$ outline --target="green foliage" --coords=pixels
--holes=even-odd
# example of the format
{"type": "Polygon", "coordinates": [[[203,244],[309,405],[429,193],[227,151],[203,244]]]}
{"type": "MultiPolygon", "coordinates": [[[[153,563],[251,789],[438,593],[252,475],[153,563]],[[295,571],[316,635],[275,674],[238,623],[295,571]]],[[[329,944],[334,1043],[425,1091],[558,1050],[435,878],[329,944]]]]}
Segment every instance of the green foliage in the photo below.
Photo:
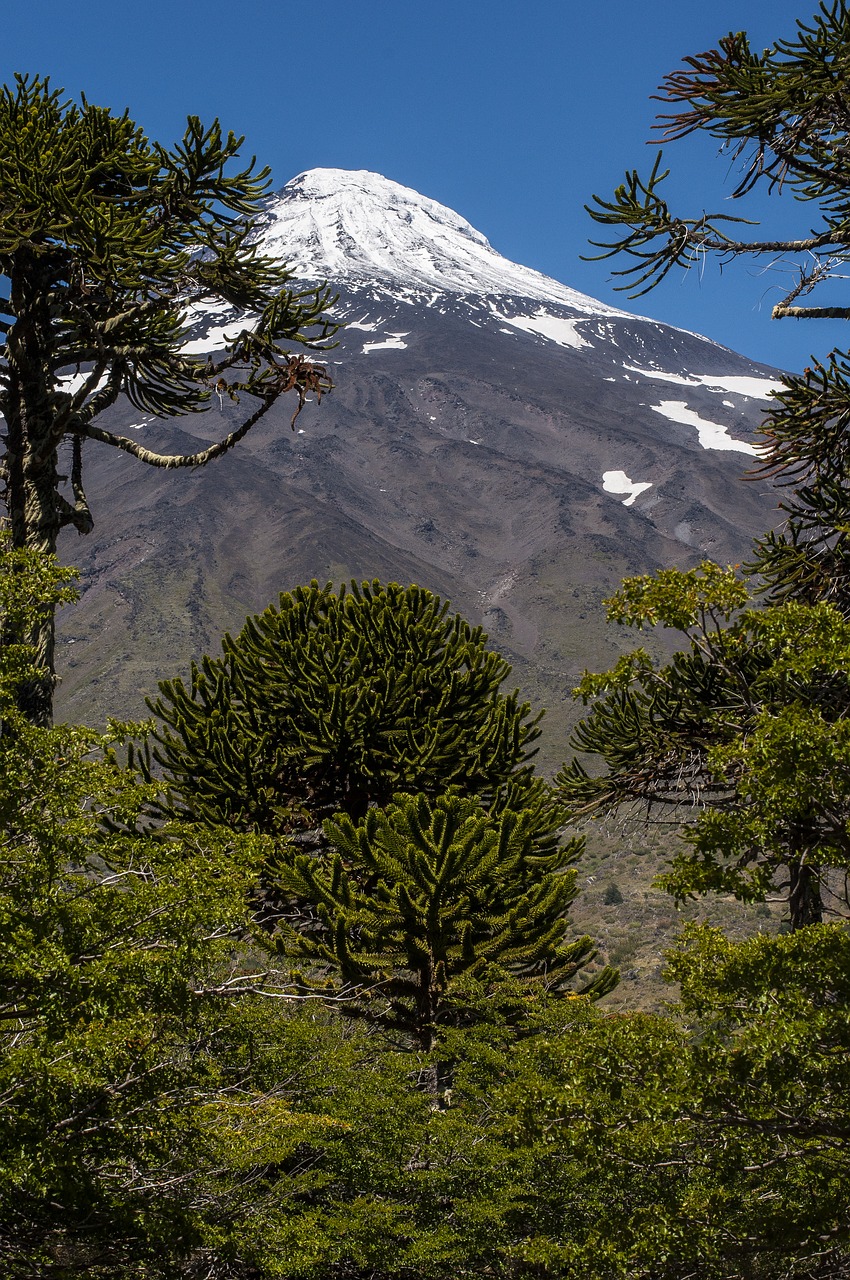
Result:
{"type": "Polygon", "coordinates": [[[38,666],[35,652],[21,639],[38,627],[43,618],[58,606],[74,602],[77,598],[75,570],[59,566],[53,557],[46,557],[26,548],[12,548],[9,533],[0,531],[0,714],[10,717],[9,727],[17,724],[16,708],[22,686],[44,677],[45,671],[38,666]]]}
{"type": "MultiPolygon", "coordinates": [[[[264,852],[263,840],[173,824],[140,834],[135,822],[153,787],[118,769],[108,741],[84,730],[35,728],[15,709],[16,670],[0,647],[0,686],[9,708],[0,742],[0,986],[0,1268],[12,1280],[86,1274],[97,1280],[172,1280],[204,1274],[243,1280],[330,1280],[334,1277],[586,1276],[593,1280],[681,1280],[682,1276],[838,1276],[848,1263],[849,934],[833,925],[732,945],[715,930],[691,930],[670,963],[683,995],[679,1017],[606,1017],[588,998],[558,999],[587,940],[564,944],[564,918],[574,892],[575,842],[559,848],[552,804],[489,813],[470,797],[405,797],[357,822],[343,815],[328,827],[337,851],[294,860],[291,889],[308,888],[315,928],[295,938],[309,960],[359,984],[364,1013],[373,995],[362,980],[388,978],[381,995],[383,1020],[419,1044],[398,1054],[322,1006],[322,989],[298,1009],[279,974],[258,970],[249,953],[246,900],[264,852]],[[432,974],[442,964],[428,1037],[415,980],[427,951],[432,974]]],[[[807,648],[804,608],[761,614],[766,643],[788,642],[773,679],[787,689],[820,673],[818,653],[840,661],[847,638],[825,605],[807,648]]],[[[24,557],[20,574],[0,574],[0,595],[29,615],[24,557]]],[[[63,589],[47,566],[38,592],[63,589]]]]}
{"type": "Polygon", "coordinates": [[[593,219],[603,225],[624,226],[630,229],[617,241],[591,241],[602,253],[591,256],[591,260],[604,260],[622,251],[639,260],[634,266],[611,272],[616,276],[630,276],[625,284],[614,287],[628,291],[631,298],[641,297],[660,284],[674,266],[691,267],[699,262],[709,247],[719,252],[729,252],[734,243],[718,224],[747,223],[748,219],[724,214],[702,215],[695,219],[683,219],[672,214],[659,189],[671,173],[668,168],[661,171],[662,155],[659,151],[648,179],[644,183],[636,170],[627,171],[624,182],[616,188],[613,201],[606,201],[597,196],[593,197],[596,207],[584,206],[593,219]],[[660,236],[667,237],[660,248],[656,242],[660,236]]]}
{"type": "MultiPolygon", "coordinates": [[[[147,798],[142,790],[102,757],[111,740],[80,729],[42,730],[19,718],[14,733],[4,734],[0,754],[0,836],[3,846],[0,905],[0,1246],[4,1275],[26,1277],[60,1274],[171,1276],[186,1252],[203,1247],[206,1229],[201,1190],[205,1169],[213,1170],[213,1132],[223,1121],[206,1110],[228,1086],[223,1076],[234,1029],[226,1000],[217,994],[223,966],[229,966],[233,932],[245,927],[245,892],[255,870],[250,851],[164,830],[156,839],[104,833],[105,817],[126,826],[147,798]]],[[[271,1108],[260,1126],[276,1126],[271,1108]]]]}
{"type": "MultiPolygon", "coordinates": [[[[325,369],[287,347],[321,347],[336,329],[323,315],[330,300],[326,289],[292,292],[286,267],[259,254],[252,237],[269,179],[268,170],[235,166],[243,140],[190,116],[182,141],[170,149],[149,140],[126,112],[120,117],[83,99],[77,105],[40,78],[20,77],[0,90],[0,406],[5,422],[5,497],[14,546],[54,553],[63,526],[88,534],[94,523],[84,488],[83,443],[90,439],[124,450],[146,464],[168,468],[202,465],[234,447],[284,393],[294,391],[299,412],[309,391],[319,398],[330,386],[325,369]],[[189,455],[157,453],[98,424],[101,415],[123,395],[144,412],[167,416],[208,410],[215,392],[242,403],[240,424],[211,446],[189,455]],[[219,359],[201,360],[183,350],[192,316],[212,302],[237,307],[233,340],[219,359]]],[[[53,687],[53,611],[46,606],[31,632],[18,638],[35,646],[45,676],[22,687],[21,708],[37,723],[50,724],[53,687]]]]}
{"type": "Polygon", "coordinates": [[[811,605],[826,600],[850,618],[850,555],[847,536],[850,529],[850,496],[847,489],[848,464],[847,428],[850,421],[850,369],[846,356],[835,352],[824,363],[816,362],[800,376],[788,375],[764,426],[770,443],[761,469],[764,475],[776,478],[791,491],[780,504],[787,523],[758,540],[753,566],[774,600],[795,599],[811,605]]]}
{"type": "Polygon", "coordinates": [[[84,435],[91,418],[124,391],[141,410],[169,415],[204,408],[211,398],[211,377],[244,365],[248,374],[231,388],[265,400],[275,381],[276,341],[305,342],[313,326],[319,339],[328,331],[321,321],[322,293],[292,295],[284,288],[292,275],[280,263],[261,257],[250,241],[256,215],[269,183],[269,170],[256,171],[255,161],[239,171],[230,170],[244,140],[190,116],[183,140],[170,150],[149,140],[127,114],[117,116],[84,100],[74,105],[45,80],[22,77],[0,91],[0,183],[6,195],[0,221],[0,269],[11,290],[4,307],[1,407],[16,409],[20,395],[12,371],[33,375],[20,348],[16,322],[39,318],[38,335],[46,365],[54,444],[66,431],[84,435]],[[224,365],[210,368],[178,351],[185,334],[184,312],[192,303],[217,298],[261,317],[258,325],[239,334],[224,365]],[[79,392],[63,391],[57,377],[61,369],[95,365],[79,392]],[[105,373],[108,377],[107,395],[94,393],[105,373]]]}
{"type": "Polygon", "coordinates": [[[756,1274],[771,1274],[770,1263],[777,1269],[810,1255],[830,1276],[847,1264],[847,1077],[850,1066],[850,937],[843,926],[819,924],[779,938],[756,937],[736,946],[710,929],[688,931],[680,951],[671,957],[671,972],[682,984],[682,1007],[700,1028],[692,1049],[693,1109],[709,1150],[718,1181],[717,1202],[730,1210],[730,1224],[743,1271],[753,1235],[760,1248],[756,1274]]]}
{"type": "Polygon", "coordinates": [[[596,1206],[589,1223],[580,1206],[562,1237],[547,1240],[544,1248],[556,1274],[571,1264],[581,1275],[671,1280],[689,1274],[711,1277],[841,1276],[848,1260],[846,1071],[848,1062],[847,932],[837,926],[814,926],[790,935],[732,944],[715,930],[694,927],[671,959],[672,974],[682,982],[682,1020],[638,1015],[613,1019],[587,1018],[581,1034],[530,1040],[518,1049],[515,1087],[496,1107],[512,1101],[519,1134],[530,1151],[546,1146],[560,1156],[558,1168],[584,1188],[585,1209],[596,1206]]]}
{"type": "Polygon", "coordinates": [[[694,1273],[712,1280],[744,1275],[763,1280],[804,1276],[839,1277],[847,1264],[847,934],[821,925],[786,937],[731,946],[713,930],[694,930],[672,962],[685,992],[680,1017],[607,1017],[585,999],[550,1000],[539,990],[526,1000],[526,1023],[519,1037],[511,1016],[502,1022],[496,1010],[521,995],[480,983],[478,995],[493,1011],[489,1020],[446,1030],[439,1052],[454,1062],[452,1089],[438,1103],[422,1088],[409,1054],[386,1053],[374,1037],[351,1036],[342,1044],[300,1018],[260,1061],[259,1070],[288,1076],[292,1109],[332,1117],[339,1127],[336,1138],[302,1145],[297,1187],[271,1175],[259,1181],[260,1211],[246,1223],[246,1252],[267,1275],[316,1278],[375,1275],[387,1280],[491,1274],[524,1277],[588,1276],[590,1280],[679,1280],[694,1273]]]}
{"type": "Polygon", "coordinates": [[[724,625],[747,599],[746,586],[729,570],[707,563],[687,573],[667,569],[654,576],[628,580],[607,604],[609,620],[637,627],[656,624],[684,630],[690,648],[677,653],[670,663],[655,663],[642,648],[620,659],[613,671],[585,676],[575,693],[594,707],[575,732],[572,744],[582,752],[601,755],[608,772],[591,777],[576,758],[558,774],[557,782],[567,805],[595,808],[637,801],[674,807],[705,795],[726,795],[730,783],[711,772],[707,752],[718,742],[725,744],[753,713],[748,688],[751,677],[763,673],[764,658],[739,641],[747,622],[731,627],[724,625]]]}
{"type": "Polygon", "coordinates": [[[130,1275],[159,1252],[172,1259],[180,1235],[198,1245],[203,1237],[188,1185],[196,1178],[189,1149],[204,1136],[193,1103],[217,1095],[216,1030],[202,992],[231,947],[225,936],[241,924],[240,900],[250,868],[242,857],[212,845],[202,851],[190,840],[144,840],[101,836],[99,818],[104,812],[125,820],[140,804],[124,780],[89,753],[102,743],[80,731],[42,731],[23,727],[15,745],[3,751],[0,815],[4,853],[0,895],[0,971],[2,975],[0,1085],[2,1105],[0,1241],[8,1275],[33,1276],[71,1265],[108,1277],[124,1266],[130,1275]]]}
{"type": "Polygon", "coordinates": [[[698,568],[684,572],[676,569],[664,569],[651,576],[639,577],[625,580],[616,594],[606,604],[610,621],[637,627],[661,625],[683,631],[698,627],[703,631],[729,621],[748,601],[747,588],[732,568],[724,569],[710,561],[704,561],[698,568]]]}
{"type": "Polygon", "coordinates": [[[742,199],[760,183],[806,204],[803,236],[771,241],[739,239],[738,228],[746,218],[704,212],[692,219],[672,213],[660,189],[670,170],[661,171],[661,154],[646,182],[631,170],[610,201],[596,197],[588,210],[599,224],[614,229],[614,240],[595,242],[603,259],[622,252],[636,261],[617,272],[632,296],[640,296],[658,285],[674,266],[692,267],[713,253],[722,262],[741,254],[794,256],[800,265],[799,278],[785,299],[774,307],[773,316],[848,316],[847,307],[798,307],[791,303],[840,271],[850,248],[850,204],[847,193],[843,87],[847,76],[850,16],[845,0],[834,0],[833,4],[821,3],[809,25],[799,21],[795,39],[779,40],[759,54],[753,51],[744,32],[731,33],[719,41],[718,47],[685,59],[685,65],[664,78],[657,98],[671,109],[658,118],[664,141],[674,141],[699,130],[718,142],[742,168],[731,198],[742,199]],[[811,228],[816,215],[821,225],[811,228]]]}
{"type": "Polygon", "coordinates": [[[511,669],[501,656],[487,648],[485,633],[448,612],[448,604],[422,587],[373,582],[333,591],[331,585],[300,587],[248,622],[236,638],[224,636],[222,657],[193,664],[188,686],[180,679],[162,682],[160,697],[149,705],[161,722],[154,757],[163,770],[176,809],[199,821],[276,834],[314,828],[339,810],[360,819],[371,804],[383,805],[398,790],[436,795],[455,785],[491,804],[512,804],[532,786],[531,745],[539,735],[537,719],[516,695],[499,692],[511,669]]]}
{"type": "MultiPolygon", "coordinates": [[[[257,842],[165,826],[144,836],[133,829],[153,790],[117,767],[113,754],[130,729],[115,725],[107,736],[75,727],[35,727],[17,708],[18,685],[31,677],[33,656],[20,646],[0,645],[0,1149],[0,1269],[9,1279],[77,1275],[169,1280],[202,1264],[204,1257],[234,1255],[239,1223],[252,1202],[246,1191],[262,1165],[284,1161],[302,1142],[332,1139],[339,1126],[322,1117],[294,1114],[274,1082],[255,1088],[245,1050],[259,1027],[255,1004],[262,980],[239,950],[248,927],[247,895],[257,871],[257,842]]],[[[58,599],[68,599],[70,573],[24,549],[0,555],[0,610],[22,626],[58,599]]]]}
{"type": "MultiPolygon", "coordinates": [[[[154,759],[162,769],[169,795],[165,810],[198,823],[296,838],[271,850],[258,895],[258,915],[285,950],[312,962],[305,984],[315,984],[346,1013],[365,1016],[428,1047],[438,1026],[458,1016],[457,979],[490,963],[543,976],[557,988],[596,955],[589,938],[565,945],[565,913],[575,894],[575,874],[566,870],[580,853],[580,840],[560,847],[561,811],[532,771],[530,745],[540,732],[528,706],[499,690],[511,668],[487,646],[483,630],[471,627],[428,590],[374,582],[336,592],[316,584],[281,595],[279,605],[248,621],[238,638],[224,637],[224,656],[193,666],[189,688],[179,680],[164,682],[152,708],[160,720],[154,759]]],[[[600,993],[613,983],[606,970],[593,987],[600,993]]]]}
{"type": "Polygon", "coordinates": [[[793,927],[819,920],[830,884],[827,869],[848,867],[846,832],[850,823],[850,776],[847,753],[846,714],[850,699],[850,629],[838,609],[826,603],[810,606],[791,601],[771,607],[735,610],[746,598],[745,585],[717,569],[713,576],[721,590],[698,591],[696,608],[687,592],[702,577],[702,570],[686,575],[666,573],[627,583],[610,605],[610,616],[639,626],[648,621],[671,625],[692,624],[684,636],[689,644],[668,662],[652,663],[643,650],[621,661],[612,672],[586,677],[578,690],[585,700],[597,699],[573,737],[576,748],[600,756],[606,768],[591,775],[578,758],[563,768],[557,780],[564,802],[587,813],[636,803],[680,819],[682,809],[693,819],[686,831],[687,849],[678,854],[661,883],[680,899],[709,891],[732,893],[750,903],[784,890],[793,927]]]}
{"type": "MultiPolygon", "coordinates": [[[[421,795],[399,796],[384,809],[372,809],[358,825],[343,815],[325,826],[335,851],[324,856],[301,855],[280,872],[280,891],[295,898],[297,905],[283,936],[284,949],[338,978],[328,993],[344,1010],[405,1035],[425,1050],[433,1048],[441,1026],[472,1015],[462,980],[497,966],[535,986],[560,993],[597,954],[589,937],[566,942],[566,917],[576,892],[574,862],[583,845],[576,839],[562,847],[557,843],[557,812],[552,817],[547,840],[542,848],[539,815],[531,810],[506,811],[497,817],[487,815],[476,801],[453,793],[430,801],[421,795]]],[[[606,968],[584,987],[599,996],[612,988],[617,974],[606,968]]],[[[321,975],[306,985],[328,990],[321,975]]]]}

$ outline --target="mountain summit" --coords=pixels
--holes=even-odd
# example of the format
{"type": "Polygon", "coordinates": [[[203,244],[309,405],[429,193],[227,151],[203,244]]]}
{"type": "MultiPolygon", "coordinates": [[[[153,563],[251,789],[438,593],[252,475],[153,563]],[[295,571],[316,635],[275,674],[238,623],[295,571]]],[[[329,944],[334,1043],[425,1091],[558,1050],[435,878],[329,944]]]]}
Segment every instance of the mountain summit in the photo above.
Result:
{"type": "MultiPolygon", "coordinates": [[[[327,279],[339,298],[335,314],[345,325],[326,361],[336,387],[320,406],[307,406],[290,432],[291,406],[280,402],[228,457],[187,476],[142,468],[116,450],[92,451],[90,495],[103,523],[72,551],[83,571],[84,599],[65,624],[67,667],[59,695],[60,712],[76,718],[137,715],[159,679],[186,672],[190,657],[216,649],[219,637],[286,590],[305,582],[373,578],[426,585],[485,628],[510,659],[525,694],[550,709],[547,761],[556,767],[564,759],[571,690],[585,669],[609,667],[630,637],[605,625],[603,603],[624,576],[711,558],[724,563],[746,560],[752,539],[776,521],[776,497],[768,482],[739,483],[756,454],[759,424],[777,373],[694,334],[616,310],[501,256],[458,213],[376,174],[320,169],[301,174],[268,200],[257,230],[259,249],[287,261],[304,284],[327,279]]],[[[120,402],[110,412],[109,426],[124,435],[137,430],[159,451],[191,452],[237,423],[228,397],[215,397],[209,413],[163,422],[120,402]]],[[[186,350],[213,352],[237,336],[246,319],[228,307],[207,305],[187,315],[186,350]]]]}
{"type": "Polygon", "coordinates": [[[299,174],[270,199],[259,229],[264,251],[287,261],[303,279],[327,278],[335,284],[367,282],[373,286],[406,287],[417,300],[432,293],[524,296],[530,299],[562,304],[588,315],[626,315],[533,270],[508,260],[493,249],[484,235],[453,210],[373,172],[320,168],[299,174]]]}

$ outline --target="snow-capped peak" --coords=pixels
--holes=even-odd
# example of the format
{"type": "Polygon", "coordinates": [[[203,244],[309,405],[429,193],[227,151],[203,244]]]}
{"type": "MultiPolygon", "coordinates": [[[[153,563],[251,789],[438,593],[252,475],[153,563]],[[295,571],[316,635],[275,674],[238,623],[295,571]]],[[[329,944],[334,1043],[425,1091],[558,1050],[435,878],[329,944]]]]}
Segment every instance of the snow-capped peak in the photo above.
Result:
{"type": "Polygon", "coordinates": [[[454,211],[406,187],[369,171],[317,168],[298,175],[269,200],[259,228],[264,251],[285,259],[302,279],[327,279],[334,285],[352,281],[390,284],[408,289],[463,294],[515,296],[564,305],[586,315],[627,315],[533,270],[510,261],[492,248],[485,236],[454,211]]]}

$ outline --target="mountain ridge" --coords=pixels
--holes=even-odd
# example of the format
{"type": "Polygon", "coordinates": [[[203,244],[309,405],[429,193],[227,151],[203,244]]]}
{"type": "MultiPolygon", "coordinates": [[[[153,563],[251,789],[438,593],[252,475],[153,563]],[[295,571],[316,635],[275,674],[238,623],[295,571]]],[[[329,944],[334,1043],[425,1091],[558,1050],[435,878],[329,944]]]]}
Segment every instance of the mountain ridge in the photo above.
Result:
{"type": "Polygon", "coordinates": [[[398,183],[366,170],[313,169],[298,175],[269,198],[258,222],[258,238],[268,253],[286,259],[297,276],[307,280],[329,277],[339,282],[393,280],[417,289],[455,294],[510,294],[569,305],[589,315],[628,315],[532,269],[511,261],[494,249],[484,235],[453,210],[398,183]]]}
{"type": "MultiPolygon", "coordinates": [[[[706,555],[735,563],[745,558],[752,538],[775,521],[776,498],[768,484],[736,484],[741,470],[754,464],[756,431],[777,373],[696,335],[606,306],[502,257],[458,214],[386,180],[322,169],[301,175],[268,202],[257,232],[261,248],[288,253],[305,285],[327,276],[340,297],[334,314],[347,324],[326,360],[337,387],[318,407],[308,406],[290,433],[288,405],[278,404],[228,458],[192,474],[154,473],[113,450],[92,451],[89,496],[99,525],[81,549],[84,600],[62,624],[67,665],[58,700],[59,714],[83,719],[136,714],[158,678],[173,676],[282,591],[312,579],[395,578],[435,589],[487,631],[513,662],[524,692],[552,708],[548,762],[563,760],[571,717],[570,690],[586,667],[606,667],[630,639],[605,625],[601,602],[624,576],[678,563],[684,568],[706,555]],[[325,268],[345,249],[334,275],[325,268]]],[[[143,432],[155,447],[194,448],[231,430],[238,412],[226,399],[205,414],[168,422],[145,419],[124,402],[109,413],[113,430],[143,432]]],[[[187,315],[186,349],[219,350],[245,321],[230,308],[208,305],[187,315]]]]}

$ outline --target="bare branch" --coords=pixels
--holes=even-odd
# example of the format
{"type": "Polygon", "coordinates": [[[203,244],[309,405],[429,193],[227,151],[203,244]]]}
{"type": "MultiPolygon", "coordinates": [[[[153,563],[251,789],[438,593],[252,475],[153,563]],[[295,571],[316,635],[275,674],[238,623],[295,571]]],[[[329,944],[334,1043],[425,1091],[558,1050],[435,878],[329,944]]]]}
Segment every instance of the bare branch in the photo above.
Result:
{"type": "MultiPolygon", "coordinates": [[[[780,141],[774,137],[770,144],[771,149],[788,171],[803,174],[817,179],[832,188],[845,189],[850,187],[850,178],[837,167],[833,169],[826,168],[810,160],[806,160],[793,146],[787,151],[780,141]]],[[[779,181],[778,177],[774,177],[774,181],[779,181]]]]}
{"type": "Polygon", "coordinates": [[[97,391],[107,368],[107,360],[101,356],[76,392],[72,394],[63,408],[55,417],[45,441],[45,446],[37,461],[42,462],[56,449],[71,421],[84,406],[87,398],[97,391]]]}
{"type": "Polygon", "coordinates": [[[334,992],[323,988],[311,991],[296,987],[291,983],[282,983],[274,970],[231,978],[214,986],[193,986],[194,995],[236,996],[253,995],[295,1003],[319,1002],[325,1004],[344,1004],[383,990],[386,984],[383,980],[368,986],[348,982],[334,992]]]}
{"type": "Polygon", "coordinates": [[[831,232],[824,232],[819,235],[799,240],[759,241],[734,241],[730,240],[712,241],[707,237],[703,239],[696,235],[691,239],[702,248],[719,252],[752,253],[774,252],[779,253],[792,253],[805,252],[834,245],[840,245],[844,248],[850,247],[850,234],[845,238],[837,237],[831,232]]]}
{"type": "Polygon", "coordinates": [[[197,453],[169,455],[157,453],[126,437],[115,434],[91,423],[86,424],[81,430],[84,435],[127,452],[148,465],[166,469],[203,466],[221,456],[235,446],[247,434],[275,403],[273,398],[267,400],[238,428],[220,441],[197,453]]]}
{"type": "Polygon", "coordinates": [[[783,303],[775,306],[772,311],[772,318],[776,319],[788,317],[810,319],[814,318],[845,319],[850,319],[850,307],[802,307],[788,306],[783,303]]]}
{"type": "Polygon", "coordinates": [[[281,363],[272,363],[262,380],[254,384],[248,383],[229,384],[222,378],[215,386],[220,394],[234,394],[237,389],[261,398],[261,405],[242,425],[222,440],[195,454],[173,455],[159,454],[130,439],[105,430],[91,423],[81,425],[81,434],[126,451],[148,465],[167,469],[202,466],[226,453],[239,442],[268,411],[281,395],[293,390],[298,398],[298,405],[290,421],[292,429],[307,400],[307,394],[312,391],[320,402],[322,396],[331,386],[325,367],[313,364],[300,355],[284,356],[281,363]]]}
{"type": "Polygon", "coordinates": [[[79,533],[88,534],[92,530],[94,523],[88,502],[86,498],[82,483],[82,452],[83,438],[75,435],[72,446],[72,463],[71,480],[74,499],[74,518],[73,522],[79,533]]]}

